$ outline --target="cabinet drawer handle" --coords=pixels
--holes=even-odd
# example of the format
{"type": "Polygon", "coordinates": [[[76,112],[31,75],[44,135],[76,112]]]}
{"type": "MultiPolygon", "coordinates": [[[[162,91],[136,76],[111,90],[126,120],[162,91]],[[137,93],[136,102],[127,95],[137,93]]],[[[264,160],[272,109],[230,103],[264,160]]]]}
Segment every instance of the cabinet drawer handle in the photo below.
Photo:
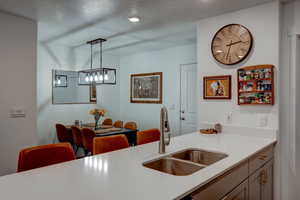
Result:
{"type": "Polygon", "coordinates": [[[259,159],[263,161],[267,159],[266,158],[269,156],[265,155],[261,155],[260,154],[259,159]]]}
{"type": "Polygon", "coordinates": [[[267,171],[265,168],[261,173],[260,177],[261,181],[261,183],[262,185],[267,183],[268,181],[268,176],[267,171]]]}

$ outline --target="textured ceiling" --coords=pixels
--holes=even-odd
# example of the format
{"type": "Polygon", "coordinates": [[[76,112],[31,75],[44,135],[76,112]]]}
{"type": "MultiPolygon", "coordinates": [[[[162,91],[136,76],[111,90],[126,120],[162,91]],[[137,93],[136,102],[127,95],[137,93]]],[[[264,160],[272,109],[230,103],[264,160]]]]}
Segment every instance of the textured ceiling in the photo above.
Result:
{"type": "Polygon", "coordinates": [[[148,50],[164,48],[180,45],[195,43],[196,37],[196,27],[195,22],[199,19],[221,14],[232,11],[257,5],[272,0],[22,0],[0,0],[0,9],[4,11],[19,15],[38,21],[39,25],[39,40],[46,43],[54,43],[67,45],[75,48],[84,45],[86,41],[99,37],[103,37],[108,39],[104,46],[105,50],[117,54],[125,54],[148,50]],[[130,23],[127,18],[132,15],[136,15],[141,17],[141,22],[136,24],[130,23]]]}

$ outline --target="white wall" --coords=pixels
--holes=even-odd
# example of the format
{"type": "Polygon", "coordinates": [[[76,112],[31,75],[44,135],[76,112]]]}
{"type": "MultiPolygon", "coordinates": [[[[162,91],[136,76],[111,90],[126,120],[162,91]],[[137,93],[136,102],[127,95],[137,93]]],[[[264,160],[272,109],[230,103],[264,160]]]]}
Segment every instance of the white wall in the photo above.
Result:
{"type": "Polygon", "coordinates": [[[281,43],[281,67],[282,65],[280,76],[280,125],[279,123],[280,131],[280,137],[282,165],[282,179],[281,184],[282,192],[281,199],[300,199],[300,194],[299,190],[300,184],[299,180],[300,174],[299,168],[300,156],[299,112],[299,85],[300,45],[300,40],[298,35],[300,35],[300,1],[292,2],[284,5],[282,9],[281,43]],[[296,197],[298,192],[298,198],[296,197]]]}
{"type": "Polygon", "coordinates": [[[0,85],[0,94],[1,92],[0,102],[0,176],[6,174],[15,172],[16,170],[18,158],[18,154],[21,149],[29,146],[36,145],[37,141],[36,130],[36,51],[37,29],[36,23],[30,20],[2,13],[0,13],[0,24],[1,28],[0,35],[0,58],[1,62],[0,85]],[[25,118],[10,118],[9,113],[12,108],[24,109],[26,116],[25,118]]]}
{"type": "Polygon", "coordinates": [[[179,119],[180,99],[180,65],[183,64],[196,62],[196,45],[189,45],[187,46],[182,46],[156,51],[141,53],[124,57],[121,57],[120,63],[121,67],[120,72],[121,70],[120,76],[121,80],[120,85],[121,119],[125,121],[137,121],[140,130],[152,128],[159,128],[159,116],[161,105],[153,104],[142,104],[130,103],[130,75],[140,73],[163,72],[163,102],[169,109],[169,118],[171,126],[172,135],[178,135],[180,123],[179,119]],[[174,109],[170,108],[174,105],[174,109]]]}
{"type": "MultiPolygon", "coordinates": [[[[231,123],[234,125],[252,127],[258,127],[261,119],[267,117],[268,121],[267,127],[274,128],[278,128],[278,102],[276,97],[275,106],[237,106],[237,89],[236,83],[237,79],[236,74],[238,67],[262,64],[274,64],[278,72],[279,64],[279,8],[278,3],[274,2],[222,15],[201,20],[198,23],[198,83],[202,83],[198,86],[199,96],[198,112],[199,118],[199,126],[203,123],[214,123],[219,122],[224,124],[231,123]],[[215,61],[211,53],[211,42],[214,35],[221,27],[232,23],[241,24],[245,26],[252,32],[254,39],[254,45],[253,50],[247,60],[238,65],[232,66],[223,66],[215,61]],[[232,100],[203,100],[202,93],[203,93],[202,82],[203,76],[213,76],[216,75],[232,75],[232,100]],[[232,120],[228,121],[226,116],[232,112],[232,120]]],[[[277,93],[275,90],[275,95],[277,98],[277,93]]]]}
{"type": "MultiPolygon", "coordinates": [[[[56,139],[55,123],[73,124],[76,119],[81,120],[84,122],[93,122],[93,117],[87,113],[89,110],[95,107],[100,108],[104,108],[108,110],[108,117],[115,119],[119,118],[119,86],[97,86],[97,96],[98,100],[97,105],[91,104],[52,105],[52,69],[71,70],[90,69],[90,52],[88,46],[74,49],[69,47],[57,44],[47,44],[40,42],[38,46],[38,72],[37,76],[38,88],[38,95],[37,99],[38,103],[38,120],[37,118],[38,128],[39,144],[44,144],[53,143],[56,139]]],[[[119,58],[114,56],[104,55],[103,59],[105,66],[110,65],[119,66],[119,58]]]]}

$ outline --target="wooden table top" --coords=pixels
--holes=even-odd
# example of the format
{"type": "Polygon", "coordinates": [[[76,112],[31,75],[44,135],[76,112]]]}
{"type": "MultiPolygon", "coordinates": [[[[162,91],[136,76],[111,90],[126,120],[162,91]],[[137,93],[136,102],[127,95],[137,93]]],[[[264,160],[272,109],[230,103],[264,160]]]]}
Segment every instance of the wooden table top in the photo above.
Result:
{"type": "MultiPolygon", "coordinates": [[[[125,134],[131,132],[135,132],[138,130],[134,130],[123,128],[117,128],[110,125],[100,125],[98,129],[96,130],[93,128],[95,127],[90,125],[93,123],[89,124],[85,124],[82,126],[76,126],[80,129],[87,128],[89,128],[95,131],[96,134],[96,135],[100,135],[105,134],[105,135],[116,134],[120,134],[124,133],[125,134]]],[[[71,129],[72,126],[75,126],[73,125],[66,125],[65,127],[69,129],[71,129]]]]}

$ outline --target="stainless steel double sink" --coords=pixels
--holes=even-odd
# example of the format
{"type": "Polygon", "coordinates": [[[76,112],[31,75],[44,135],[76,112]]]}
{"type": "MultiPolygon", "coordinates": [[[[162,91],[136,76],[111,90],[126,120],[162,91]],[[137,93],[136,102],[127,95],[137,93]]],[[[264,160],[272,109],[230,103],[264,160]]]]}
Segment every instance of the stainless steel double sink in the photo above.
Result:
{"type": "Polygon", "coordinates": [[[144,162],[142,166],[149,168],[173,175],[178,176],[185,176],[190,175],[206,167],[227,157],[228,155],[223,153],[215,152],[208,151],[199,149],[186,149],[151,161],[144,162]]]}

